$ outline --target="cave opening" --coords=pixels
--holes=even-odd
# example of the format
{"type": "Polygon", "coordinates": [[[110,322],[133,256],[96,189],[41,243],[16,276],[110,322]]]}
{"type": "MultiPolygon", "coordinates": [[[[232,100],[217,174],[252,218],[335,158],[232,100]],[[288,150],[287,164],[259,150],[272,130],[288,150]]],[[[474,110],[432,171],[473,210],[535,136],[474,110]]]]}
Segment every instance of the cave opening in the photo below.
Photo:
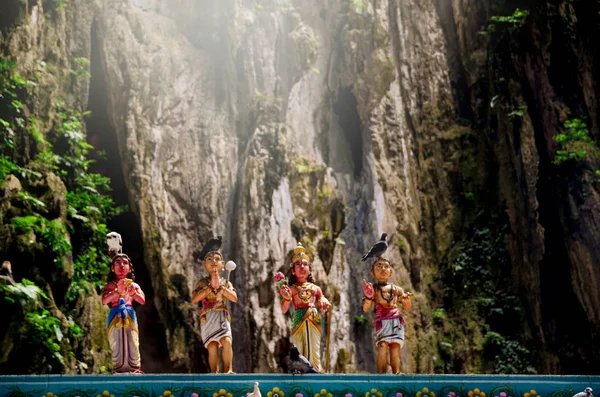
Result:
{"type": "Polygon", "coordinates": [[[138,319],[140,334],[140,346],[142,361],[142,370],[147,373],[156,373],[173,372],[172,366],[167,347],[165,328],[161,322],[154,301],[154,293],[149,271],[144,261],[144,251],[142,233],[138,216],[133,212],[123,170],[116,130],[109,109],[109,97],[102,53],[101,39],[98,33],[97,21],[92,26],[92,41],[90,63],[91,74],[88,109],[92,113],[86,122],[88,142],[96,149],[92,156],[95,161],[90,167],[90,171],[111,178],[112,196],[116,206],[127,206],[127,210],[107,222],[108,231],[115,231],[121,234],[123,243],[123,252],[129,256],[134,268],[135,279],[144,292],[146,299],[145,305],[134,305],[138,319]]]}
{"type": "Polygon", "coordinates": [[[22,1],[18,0],[4,0],[2,12],[0,12],[0,34],[7,36],[10,32],[12,28],[26,18],[27,10],[27,6],[22,1]]]}
{"type": "Polygon", "coordinates": [[[354,175],[357,179],[362,172],[363,166],[363,143],[362,124],[358,112],[358,106],[357,101],[351,86],[340,87],[333,109],[338,118],[338,122],[343,135],[349,147],[354,175]]]}

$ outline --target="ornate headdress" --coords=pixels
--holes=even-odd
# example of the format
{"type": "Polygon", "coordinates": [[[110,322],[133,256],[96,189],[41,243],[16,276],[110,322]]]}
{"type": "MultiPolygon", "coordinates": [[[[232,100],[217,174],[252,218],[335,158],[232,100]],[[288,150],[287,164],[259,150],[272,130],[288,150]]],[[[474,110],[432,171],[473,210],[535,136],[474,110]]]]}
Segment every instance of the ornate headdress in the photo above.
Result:
{"type": "Polygon", "coordinates": [[[310,263],[310,259],[308,255],[306,253],[305,249],[299,241],[298,244],[296,248],[294,249],[293,254],[292,261],[292,265],[297,262],[303,260],[304,260],[309,263],[310,263]]]}

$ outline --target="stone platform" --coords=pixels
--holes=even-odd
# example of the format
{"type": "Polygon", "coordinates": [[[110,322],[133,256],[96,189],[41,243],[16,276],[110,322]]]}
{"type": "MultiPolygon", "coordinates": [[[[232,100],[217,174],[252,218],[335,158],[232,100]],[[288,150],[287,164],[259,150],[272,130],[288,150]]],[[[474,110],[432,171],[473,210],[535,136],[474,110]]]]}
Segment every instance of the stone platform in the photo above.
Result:
{"type": "Polygon", "coordinates": [[[259,387],[263,397],[543,397],[570,397],[588,387],[592,388],[597,396],[600,391],[600,376],[502,376],[480,375],[391,375],[357,374],[293,375],[273,374],[246,374],[224,375],[202,374],[148,374],[144,375],[79,375],[0,376],[0,396],[9,397],[78,397],[169,397],[238,397],[252,391],[255,380],[259,382],[259,387]]]}

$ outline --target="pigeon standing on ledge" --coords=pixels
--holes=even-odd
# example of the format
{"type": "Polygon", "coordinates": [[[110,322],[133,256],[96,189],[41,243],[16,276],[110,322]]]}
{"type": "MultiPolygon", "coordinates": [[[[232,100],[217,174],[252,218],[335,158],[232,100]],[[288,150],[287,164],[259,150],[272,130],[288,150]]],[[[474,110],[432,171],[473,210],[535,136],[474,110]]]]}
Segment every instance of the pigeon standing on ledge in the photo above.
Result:
{"type": "Polygon", "coordinates": [[[591,387],[587,387],[583,392],[580,392],[574,395],[573,397],[593,397],[592,390],[592,388],[591,387]]]}
{"type": "Polygon", "coordinates": [[[290,372],[295,374],[314,373],[319,373],[311,364],[308,359],[299,353],[299,351],[295,345],[292,345],[290,349],[290,364],[288,367],[290,372]]]}
{"type": "Polygon", "coordinates": [[[256,382],[254,384],[254,389],[252,393],[248,393],[247,392],[246,397],[262,397],[261,393],[258,387],[260,383],[256,382]]]}
{"type": "Polygon", "coordinates": [[[369,258],[374,257],[379,257],[385,253],[388,247],[386,240],[387,234],[383,233],[379,242],[376,243],[369,251],[369,252],[362,257],[362,261],[364,261],[369,258]]]}

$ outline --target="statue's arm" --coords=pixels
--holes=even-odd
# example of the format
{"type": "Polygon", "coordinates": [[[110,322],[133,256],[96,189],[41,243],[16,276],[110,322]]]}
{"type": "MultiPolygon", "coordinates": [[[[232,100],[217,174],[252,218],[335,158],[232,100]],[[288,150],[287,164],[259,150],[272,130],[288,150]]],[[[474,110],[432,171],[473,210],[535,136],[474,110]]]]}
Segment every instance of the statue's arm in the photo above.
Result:
{"type": "Polygon", "coordinates": [[[142,290],[138,283],[133,283],[132,286],[133,286],[133,290],[131,294],[132,298],[132,299],[141,304],[145,304],[145,295],[142,290]]]}
{"type": "Polygon", "coordinates": [[[231,283],[232,282],[227,282],[226,286],[222,286],[222,293],[224,297],[232,302],[237,302],[237,294],[235,289],[231,283]]]}
{"type": "Polygon", "coordinates": [[[192,303],[197,303],[205,299],[212,290],[209,286],[206,280],[203,279],[198,282],[195,288],[192,293],[192,303]]]}
{"type": "Polygon", "coordinates": [[[111,304],[118,302],[119,296],[113,283],[110,283],[106,285],[102,294],[102,305],[111,304]]]}

